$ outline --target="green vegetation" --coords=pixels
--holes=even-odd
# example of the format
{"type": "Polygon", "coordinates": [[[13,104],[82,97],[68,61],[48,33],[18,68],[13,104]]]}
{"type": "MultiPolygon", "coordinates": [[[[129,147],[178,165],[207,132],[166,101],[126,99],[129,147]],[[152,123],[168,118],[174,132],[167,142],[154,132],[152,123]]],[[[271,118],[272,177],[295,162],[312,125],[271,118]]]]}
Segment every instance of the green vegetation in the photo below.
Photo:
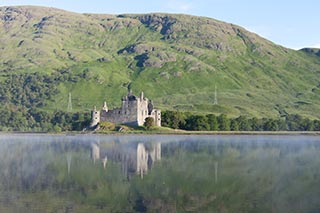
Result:
{"type": "MultiPolygon", "coordinates": [[[[50,8],[26,7],[0,7],[0,16],[5,18],[0,20],[0,32],[1,36],[0,49],[0,112],[5,114],[8,110],[13,113],[21,112],[25,117],[32,111],[39,111],[51,114],[57,111],[67,112],[68,94],[72,94],[73,112],[88,112],[94,105],[101,106],[103,101],[107,101],[110,108],[119,106],[119,101],[126,92],[129,84],[134,93],[145,92],[146,96],[153,100],[156,106],[164,110],[188,111],[194,113],[211,113],[216,115],[225,114],[230,117],[240,116],[277,119],[282,116],[297,114],[310,119],[319,119],[320,103],[320,63],[317,50],[294,51],[274,44],[238,26],[208,18],[183,15],[166,14],[114,15],[78,14],[50,8]],[[213,104],[216,97],[219,105],[213,104]],[[214,94],[217,86],[217,98],[214,94]]],[[[227,129],[228,124],[223,124],[227,129]]]]}
{"type": "Polygon", "coordinates": [[[194,131],[320,131],[320,120],[311,120],[307,118],[304,118],[299,115],[288,115],[283,118],[276,119],[270,118],[263,118],[261,119],[253,117],[254,118],[249,118],[245,116],[241,116],[234,118],[228,118],[225,114],[221,114],[217,116],[213,114],[201,115],[197,115],[186,112],[172,111],[166,111],[162,113],[162,125],[165,127],[169,127],[175,129],[180,129],[194,131]]]}
{"type": "Polygon", "coordinates": [[[147,117],[145,120],[144,125],[147,130],[150,130],[154,125],[154,119],[151,117],[147,117]]]}
{"type": "Polygon", "coordinates": [[[89,125],[91,117],[89,113],[69,113],[61,111],[57,111],[49,113],[42,111],[11,111],[10,109],[6,109],[0,112],[1,119],[0,120],[0,131],[15,131],[38,132],[51,132],[74,131],[81,131],[89,125]]]}
{"type": "Polygon", "coordinates": [[[76,82],[80,77],[69,73],[60,71],[50,75],[46,75],[38,73],[24,74],[8,74],[7,78],[0,88],[0,102],[2,102],[0,109],[0,113],[1,117],[0,122],[0,130],[5,131],[48,131],[52,132],[71,131],[80,131],[88,126],[91,118],[89,112],[67,112],[56,109],[52,111],[47,111],[41,108],[46,105],[44,100],[52,100],[53,96],[58,92],[57,85],[57,78],[62,82],[76,82]]]}
{"type": "Polygon", "coordinates": [[[100,129],[103,130],[113,131],[116,130],[116,125],[114,123],[108,122],[100,122],[99,125],[100,129]]]}

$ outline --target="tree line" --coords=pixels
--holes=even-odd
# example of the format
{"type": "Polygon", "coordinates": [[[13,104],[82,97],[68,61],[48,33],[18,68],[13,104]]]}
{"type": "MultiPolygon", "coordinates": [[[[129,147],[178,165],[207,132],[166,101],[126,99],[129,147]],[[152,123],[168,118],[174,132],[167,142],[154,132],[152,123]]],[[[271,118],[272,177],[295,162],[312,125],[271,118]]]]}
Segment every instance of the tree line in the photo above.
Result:
{"type": "MultiPolygon", "coordinates": [[[[177,129],[193,131],[320,131],[320,120],[313,120],[297,115],[289,115],[279,118],[259,118],[243,116],[244,115],[234,118],[230,118],[223,114],[217,115],[213,114],[199,115],[188,112],[172,111],[162,111],[162,126],[177,129]]],[[[15,110],[11,108],[5,108],[0,111],[0,131],[20,131],[43,132],[79,131],[80,131],[89,126],[91,120],[91,116],[89,112],[86,113],[80,112],[71,113],[62,111],[49,112],[36,109],[22,110],[15,110]]]]}
{"type": "Polygon", "coordinates": [[[48,112],[34,109],[30,110],[14,110],[7,108],[0,111],[0,131],[19,131],[42,132],[51,132],[74,131],[80,131],[87,127],[90,123],[91,117],[90,113],[77,112],[73,113],[65,112],[62,111],[48,112]]]}
{"type": "Polygon", "coordinates": [[[236,118],[229,118],[224,114],[217,115],[213,114],[199,115],[188,112],[172,111],[164,111],[162,114],[162,126],[171,128],[176,129],[180,129],[194,131],[320,131],[320,120],[313,120],[294,114],[279,118],[262,118],[248,117],[242,115],[236,118]]]}

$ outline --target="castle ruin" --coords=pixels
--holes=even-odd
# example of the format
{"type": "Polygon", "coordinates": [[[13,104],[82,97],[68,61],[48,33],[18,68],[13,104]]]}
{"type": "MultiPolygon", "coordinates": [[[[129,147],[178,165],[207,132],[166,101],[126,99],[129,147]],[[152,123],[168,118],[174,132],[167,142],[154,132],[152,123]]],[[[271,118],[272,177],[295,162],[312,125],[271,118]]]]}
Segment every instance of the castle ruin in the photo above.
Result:
{"type": "Polygon", "coordinates": [[[145,97],[142,91],[139,97],[134,96],[130,90],[126,97],[122,97],[122,103],[121,107],[109,110],[105,101],[101,110],[97,110],[95,106],[92,112],[92,119],[90,127],[95,127],[101,122],[105,121],[117,124],[124,124],[132,126],[142,126],[144,123],[146,118],[149,117],[153,118],[155,126],[161,126],[161,110],[153,108],[153,104],[151,100],[149,100],[145,97]]]}

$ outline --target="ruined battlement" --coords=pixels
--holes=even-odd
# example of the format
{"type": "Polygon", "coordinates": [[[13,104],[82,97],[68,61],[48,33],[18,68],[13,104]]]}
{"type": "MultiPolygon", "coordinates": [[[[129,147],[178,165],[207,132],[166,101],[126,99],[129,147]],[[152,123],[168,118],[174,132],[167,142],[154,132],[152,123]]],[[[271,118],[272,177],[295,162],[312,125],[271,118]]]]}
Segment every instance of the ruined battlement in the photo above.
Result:
{"type": "Polygon", "coordinates": [[[122,97],[122,103],[121,107],[109,110],[106,101],[101,110],[96,110],[96,106],[92,112],[92,116],[91,127],[97,126],[99,122],[104,121],[111,122],[117,124],[124,124],[132,126],[141,126],[144,124],[146,117],[152,117],[154,120],[154,126],[161,126],[161,110],[157,109],[154,109],[153,104],[151,100],[149,100],[145,97],[143,92],[140,93],[140,96],[134,96],[130,90],[127,96],[122,97]]]}

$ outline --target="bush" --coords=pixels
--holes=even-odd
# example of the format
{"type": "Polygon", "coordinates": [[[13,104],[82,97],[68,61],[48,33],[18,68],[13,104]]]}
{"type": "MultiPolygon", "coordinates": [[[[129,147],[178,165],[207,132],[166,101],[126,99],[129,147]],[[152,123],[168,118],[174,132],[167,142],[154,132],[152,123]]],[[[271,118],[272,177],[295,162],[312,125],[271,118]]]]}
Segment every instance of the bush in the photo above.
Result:
{"type": "Polygon", "coordinates": [[[108,122],[104,121],[106,122],[100,122],[99,125],[100,129],[103,130],[107,130],[114,131],[116,127],[114,123],[108,122]]]}
{"type": "Polygon", "coordinates": [[[144,126],[147,127],[145,128],[149,130],[153,125],[154,127],[154,119],[152,117],[148,117],[145,119],[144,126]]]}

